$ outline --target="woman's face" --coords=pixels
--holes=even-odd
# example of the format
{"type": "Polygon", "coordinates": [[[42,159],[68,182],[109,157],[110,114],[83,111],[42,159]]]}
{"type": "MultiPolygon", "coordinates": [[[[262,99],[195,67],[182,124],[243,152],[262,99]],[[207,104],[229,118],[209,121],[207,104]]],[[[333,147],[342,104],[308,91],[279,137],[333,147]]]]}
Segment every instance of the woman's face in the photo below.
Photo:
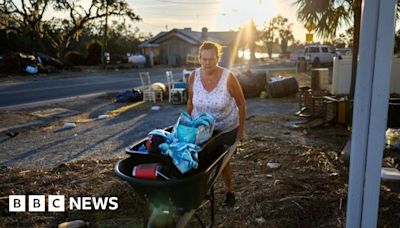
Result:
{"type": "Polygon", "coordinates": [[[215,50],[213,49],[205,49],[201,51],[200,60],[200,62],[202,66],[207,73],[211,72],[215,70],[217,66],[217,62],[218,60],[216,54],[217,54],[215,50]]]}

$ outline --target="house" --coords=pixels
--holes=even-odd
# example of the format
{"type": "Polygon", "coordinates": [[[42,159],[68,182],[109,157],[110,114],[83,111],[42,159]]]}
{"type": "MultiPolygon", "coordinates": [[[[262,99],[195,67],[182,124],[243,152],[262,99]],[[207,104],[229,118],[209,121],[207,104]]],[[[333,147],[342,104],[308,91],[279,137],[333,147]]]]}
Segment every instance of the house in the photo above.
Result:
{"type": "Polygon", "coordinates": [[[173,29],[167,32],[161,32],[152,38],[139,45],[142,50],[142,52],[151,63],[157,64],[180,65],[187,64],[190,58],[198,55],[198,48],[205,40],[216,42],[223,46],[223,52],[229,55],[234,46],[241,47],[245,45],[244,39],[238,39],[239,32],[235,31],[217,32],[209,32],[207,28],[203,27],[201,32],[194,31],[190,28],[178,29],[173,29]]]}

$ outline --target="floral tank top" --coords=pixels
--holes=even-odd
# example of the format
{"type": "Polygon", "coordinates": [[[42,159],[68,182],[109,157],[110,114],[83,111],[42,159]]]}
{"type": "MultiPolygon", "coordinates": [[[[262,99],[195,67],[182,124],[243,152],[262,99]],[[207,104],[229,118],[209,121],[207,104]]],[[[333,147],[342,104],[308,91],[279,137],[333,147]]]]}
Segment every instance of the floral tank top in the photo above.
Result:
{"type": "Polygon", "coordinates": [[[203,86],[201,79],[200,68],[195,70],[195,74],[193,86],[193,96],[192,101],[193,105],[192,116],[193,118],[197,118],[203,113],[207,113],[213,116],[216,121],[215,125],[215,129],[224,133],[231,131],[238,127],[239,125],[238,109],[235,101],[228,90],[227,85],[227,80],[230,72],[227,69],[223,68],[223,72],[217,85],[212,91],[208,92],[203,86]]]}

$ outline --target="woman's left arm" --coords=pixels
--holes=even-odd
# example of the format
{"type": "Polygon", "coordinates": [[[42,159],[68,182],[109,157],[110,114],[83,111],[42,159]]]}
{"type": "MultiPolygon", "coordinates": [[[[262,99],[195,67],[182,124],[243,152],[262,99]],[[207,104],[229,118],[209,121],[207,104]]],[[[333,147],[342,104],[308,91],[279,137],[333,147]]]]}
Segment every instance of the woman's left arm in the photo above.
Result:
{"type": "Polygon", "coordinates": [[[233,76],[230,72],[227,83],[228,89],[231,95],[235,100],[239,113],[239,121],[238,136],[239,140],[243,140],[245,136],[245,126],[244,128],[246,113],[246,103],[242,89],[239,82],[235,76],[233,76]]]}

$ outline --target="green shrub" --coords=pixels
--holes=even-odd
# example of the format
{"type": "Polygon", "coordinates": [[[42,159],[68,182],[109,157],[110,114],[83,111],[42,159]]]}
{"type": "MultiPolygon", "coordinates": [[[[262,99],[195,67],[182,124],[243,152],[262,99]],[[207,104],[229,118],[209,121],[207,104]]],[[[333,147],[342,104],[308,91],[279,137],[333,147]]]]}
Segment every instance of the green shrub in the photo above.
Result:
{"type": "Polygon", "coordinates": [[[89,65],[96,65],[101,64],[102,48],[103,45],[102,44],[99,40],[93,40],[89,41],[87,45],[86,44],[88,54],[86,59],[86,63],[89,65]]]}
{"type": "Polygon", "coordinates": [[[84,65],[85,63],[85,59],[83,55],[80,52],[76,51],[69,51],[65,54],[64,59],[64,61],[65,65],[70,66],[80,65],[84,65]]]}

